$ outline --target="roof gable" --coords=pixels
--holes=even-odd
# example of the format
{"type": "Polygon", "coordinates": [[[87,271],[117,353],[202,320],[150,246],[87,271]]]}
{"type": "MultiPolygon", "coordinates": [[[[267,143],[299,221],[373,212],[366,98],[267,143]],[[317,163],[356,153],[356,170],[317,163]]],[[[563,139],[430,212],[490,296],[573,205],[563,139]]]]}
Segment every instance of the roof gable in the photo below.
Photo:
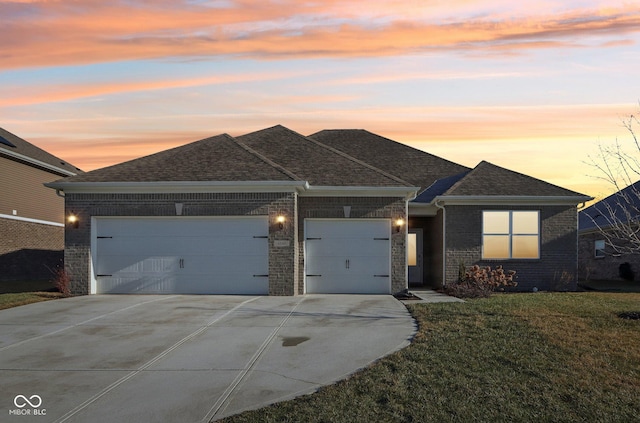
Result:
{"type": "Polygon", "coordinates": [[[549,183],[542,180],[497,166],[483,160],[470,172],[446,191],[444,195],[457,196],[521,196],[542,197],[546,196],[553,197],[588,197],[581,194],[549,183]]]}
{"type": "Polygon", "coordinates": [[[324,130],[311,135],[308,137],[326,145],[332,147],[399,178],[424,190],[438,180],[470,170],[466,167],[392,140],[362,129],[343,129],[341,130],[324,130]]]}
{"type": "Polygon", "coordinates": [[[640,217],[640,181],[638,181],[580,211],[578,220],[579,230],[586,231],[599,228],[604,229],[611,226],[613,222],[617,222],[624,223],[637,221],[640,217]]]}
{"type": "Polygon", "coordinates": [[[295,176],[269,161],[250,149],[236,142],[233,138],[226,134],[222,134],[168,150],[66,179],[65,182],[136,182],[193,181],[295,181],[295,176]]]}
{"type": "Polygon", "coordinates": [[[2,128],[0,128],[0,155],[8,157],[51,172],[63,176],[81,173],[82,171],[74,166],[2,128]]]}
{"type": "Polygon", "coordinates": [[[386,173],[343,152],[339,151],[282,126],[280,125],[237,137],[238,141],[285,168],[293,174],[315,186],[410,186],[410,184],[393,175],[386,173]]]}

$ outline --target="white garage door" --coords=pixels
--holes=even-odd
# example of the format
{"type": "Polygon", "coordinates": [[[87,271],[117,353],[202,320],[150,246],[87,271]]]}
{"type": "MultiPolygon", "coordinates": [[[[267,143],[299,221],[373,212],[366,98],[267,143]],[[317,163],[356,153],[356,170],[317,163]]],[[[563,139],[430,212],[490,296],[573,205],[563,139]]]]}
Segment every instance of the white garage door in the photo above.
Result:
{"type": "Polygon", "coordinates": [[[366,220],[346,219],[336,220],[306,219],[305,224],[305,289],[307,293],[390,293],[390,241],[391,225],[389,220],[366,220]]]}
{"type": "Polygon", "coordinates": [[[161,294],[169,293],[190,294],[268,294],[268,217],[254,217],[108,218],[96,218],[93,245],[94,293],[138,293],[161,294]]]}

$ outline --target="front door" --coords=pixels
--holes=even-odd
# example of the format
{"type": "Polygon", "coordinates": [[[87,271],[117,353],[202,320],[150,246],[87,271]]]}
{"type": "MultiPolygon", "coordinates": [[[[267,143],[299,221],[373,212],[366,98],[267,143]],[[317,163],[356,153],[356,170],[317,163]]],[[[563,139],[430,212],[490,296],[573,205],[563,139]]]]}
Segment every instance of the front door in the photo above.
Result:
{"type": "Polygon", "coordinates": [[[407,247],[408,269],[408,278],[410,284],[423,284],[423,229],[419,228],[414,229],[409,229],[407,247]]]}

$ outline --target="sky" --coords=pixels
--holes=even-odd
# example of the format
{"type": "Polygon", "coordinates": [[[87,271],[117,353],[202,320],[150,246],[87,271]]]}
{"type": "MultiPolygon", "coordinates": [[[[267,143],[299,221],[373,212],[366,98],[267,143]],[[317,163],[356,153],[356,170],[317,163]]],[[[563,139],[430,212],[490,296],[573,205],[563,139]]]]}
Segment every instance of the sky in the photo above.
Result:
{"type": "Polygon", "coordinates": [[[598,0],[531,1],[495,0],[392,0],[360,1],[338,0],[109,0],[0,0],[0,126],[86,171],[107,166],[222,133],[238,135],[281,124],[306,136],[323,129],[362,128],[472,168],[484,160],[600,199],[612,191],[590,163],[597,158],[599,146],[630,139],[622,123],[626,115],[640,112],[640,1],[598,0]]]}

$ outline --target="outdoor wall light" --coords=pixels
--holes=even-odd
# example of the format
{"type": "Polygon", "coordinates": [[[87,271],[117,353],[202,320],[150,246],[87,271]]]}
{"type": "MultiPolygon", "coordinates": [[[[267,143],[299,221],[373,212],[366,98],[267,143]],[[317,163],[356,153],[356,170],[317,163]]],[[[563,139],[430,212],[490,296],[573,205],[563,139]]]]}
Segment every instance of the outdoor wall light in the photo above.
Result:
{"type": "Polygon", "coordinates": [[[71,227],[78,228],[79,226],[79,220],[77,216],[73,213],[71,213],[67,218],[68,223],[71,225],[73,226],[71,227]]]}
{"type": "Polygon", "coordinates": [[[396,232],[398,232],[399,233],[401,229],[404,225],[405,223],[404,219],[400,218],[398,218],[395,222],[396,232]]]}
{"type": "Polygon", "coordinates": [[[279,229],[281,230],[284,228],[284,224],[286,220],[285,216],[283,215],[279,215],[278,217],[277,215],[276,221],[279,225],[279,229]]]}

